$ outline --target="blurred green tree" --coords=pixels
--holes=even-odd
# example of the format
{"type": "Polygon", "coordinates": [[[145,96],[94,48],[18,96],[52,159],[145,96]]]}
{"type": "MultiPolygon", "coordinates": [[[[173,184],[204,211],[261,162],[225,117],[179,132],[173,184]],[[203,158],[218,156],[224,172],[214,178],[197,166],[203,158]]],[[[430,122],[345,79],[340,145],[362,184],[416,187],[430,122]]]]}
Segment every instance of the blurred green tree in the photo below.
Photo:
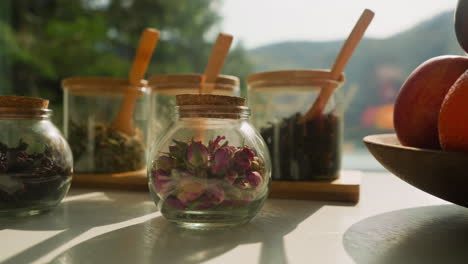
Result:
{"type": "MultiPolygon", "coordinates": [[[[220,30],[221,17],[217,12],[221,3],[217,0],[37,0],[2,0],[0,4],[0,41],[0,69],[5,69],[0,82],[0,93],[7,94],[39,96],[50,99],[52,107],[59,113],[62,101],[61,79],[73,76],[93,76],[126,77],[130,68],[135,49],[142,30],[146,27],[153,27],[161,30],[161,38],[147,74],[164,73],[186,73],[203,72],[216,32],[220,30]]],[[[251,69],[244,48],[240,45],[233,50],[226,63],[223,73],[241,76],[245,76],[251,69]]],[[[56,114],[57,122],[62,117],[56,114]]]]}

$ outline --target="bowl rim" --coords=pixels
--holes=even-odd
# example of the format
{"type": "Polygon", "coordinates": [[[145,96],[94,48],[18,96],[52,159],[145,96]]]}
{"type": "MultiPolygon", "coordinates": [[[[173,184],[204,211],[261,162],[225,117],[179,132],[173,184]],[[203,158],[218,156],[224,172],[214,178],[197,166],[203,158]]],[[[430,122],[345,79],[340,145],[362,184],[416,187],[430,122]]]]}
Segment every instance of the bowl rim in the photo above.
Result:
{"type": "Polygon", "coordinates": [[[374,134],[366,136],[363,138],[363,142],[367,144],[378,145],[387,147],[394,148],[402,149],[412,151],[422,152],[438,154],[446,155],[467,156],[468,158],[468,153],[462,152],[458,152],[448,151],[429,149],[421,148],[406,146],[400,144],[396,144],[384,143],[380,141],[376,141],[375,138],[382,137],[382,136],[387,137],[394,137],[398,140],[396,133],[384,133],[382,134],[374,134]]]}

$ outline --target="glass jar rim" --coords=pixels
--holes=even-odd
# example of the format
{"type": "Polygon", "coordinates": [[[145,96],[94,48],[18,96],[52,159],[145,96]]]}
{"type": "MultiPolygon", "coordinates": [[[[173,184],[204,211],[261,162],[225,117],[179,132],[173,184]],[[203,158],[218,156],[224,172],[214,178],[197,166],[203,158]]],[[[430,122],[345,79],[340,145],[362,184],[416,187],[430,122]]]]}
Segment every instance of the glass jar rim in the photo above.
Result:
{"type": "Polygon", "coordinates": [[[130,84],[129,79],[123,78],[101,77],[74,77],[70,78],[62,79],[61,84],[63,89],[73,94],[88,95],[97,95],[109,93],[126,93],[130,91],[136,91],[140,94],[149,93],[148,83],[149,82],[145,80],[141,80],[140,85],[135,86],[130,84]]]}
{"type": "Polygon", "coordinates": [[[5,107],[0,107],[0,120],[38,120],[49,119],[53,113],[54,112],[50,109],[34,108],[25,108],[5,107]]]}
{"type": "Polygon", "coordinates": [[[336,88],[341,86],[345,81],[345,76],[343,72],[337,80],[332,79],[331,71],[326,69],[300,69],[296,70],[284,70],[260,72],[254,73],[247,76],[247,85],[249,90],[254,89],[264,89],[268,88],[281,89],[286,89],[291,86],[302,87],[308,87],[320,89],[322,87],[328,85],[334,86],[336,88]]]}
{"type": "MultiPolygon", "coordinates": [[[[178,94],[177,90],[179,90],[182,88],[192,90],[199,90],[202,84],[204,75],[202,74],[161,74],[157,75],[154,75],[149,78],[148,84],[151,89],[155,91],[162,91],[165,93],[172,94],[178,94]],[[173,93],[170,92],[174,91],[173,93]]],[[[216,90],[221,90],[234,92],[240,90],[240,81],[238,77],[232,75],[228,75],[220,74],[215,81],[213,89],[216,90]]]]}

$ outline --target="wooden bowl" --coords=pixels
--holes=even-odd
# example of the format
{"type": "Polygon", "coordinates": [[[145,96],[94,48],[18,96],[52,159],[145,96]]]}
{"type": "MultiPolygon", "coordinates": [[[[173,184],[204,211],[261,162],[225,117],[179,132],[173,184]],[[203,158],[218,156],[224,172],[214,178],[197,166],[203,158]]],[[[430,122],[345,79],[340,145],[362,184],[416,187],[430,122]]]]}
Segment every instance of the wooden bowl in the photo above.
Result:
{"type": "Polygon", "coordinates": [[[368,135],[363,140],[372,155],[388,170],[392,173],[408,183],[426,192],[443,199],[468,208],[468,153],[463,153],[449,152],[402,146],[399,142],[395,134],[368,135]]]}

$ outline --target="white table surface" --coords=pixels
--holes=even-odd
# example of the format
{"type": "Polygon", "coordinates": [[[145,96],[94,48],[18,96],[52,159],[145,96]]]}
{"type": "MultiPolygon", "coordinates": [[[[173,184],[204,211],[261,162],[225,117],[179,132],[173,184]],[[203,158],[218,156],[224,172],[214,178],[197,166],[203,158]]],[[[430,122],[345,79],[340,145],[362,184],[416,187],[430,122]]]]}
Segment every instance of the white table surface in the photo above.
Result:
{"type": "Polygon", "coordinates": [[[207,263],[239,264],[256,263],[266,264],[275,263],[468,263],[468,209],[448,203],[414,188],[388,173],[365,173],[361,190],[361,201],[356,205],[322,202],[269,199],[259,215],[250,223],[241,227],[222,231],[193,231],[181,229],[167,222],[157,210],[148,193],[76,189],[71,191],[62,204],[52,212],[37,216],[12,220],[0,219],[0,263],[207,263]]]}

